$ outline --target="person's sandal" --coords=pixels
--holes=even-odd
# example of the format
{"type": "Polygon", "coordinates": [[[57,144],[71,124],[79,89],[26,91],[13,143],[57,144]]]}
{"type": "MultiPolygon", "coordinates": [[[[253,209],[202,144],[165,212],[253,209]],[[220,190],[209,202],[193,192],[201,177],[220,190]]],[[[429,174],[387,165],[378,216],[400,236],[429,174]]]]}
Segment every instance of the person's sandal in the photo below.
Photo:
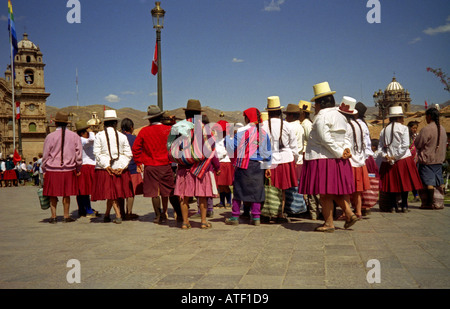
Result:
{"type": "Polygon", "coordinates": [[[212,227],[211,223],[207,222],[205,223],[201,223],[201,229],[208,229],[212,227]]]}
{"type": "Polygon", "coordinates": [[[68,223],[73,222],[76,220],[70,217],[67,218],[64,218],[63,221],[64,223],[68,223]]]}
{"type": "Polygon", "coordinates": [[[57,222],[57,218],[56,217],[54,218],[50,218],[48,222],[52,224],[56,224],[57,222]]]}
{"type": "Polygon", "coordinates": [[[191,225],[189,223],[185,224],[187,223],[183,223],[181,229],[186,230],[190,229],[191,227],[191,225]]]}
{"type": "Polygon", "coordinates": [[[334,227],[330,227],[323,225],[324,226],[320,226],[315,229],[315,231],[320,232],[328,233],[332,233],[336,230],[335,229],[334,227]]]}
{"type": "Polygon", "coordinates": [[[122,222],[122,218],[115,218],[113,221],[113,223],[117,224],[121,224],[122,222]]]}
{"type": "Polygon", "coordinates": [[[344,228],[347,229],[353,225],[359,220],[357,216],[356,215],[352,215],[350,219],[351,220],[346,221],[344,225],[344,228]]]}

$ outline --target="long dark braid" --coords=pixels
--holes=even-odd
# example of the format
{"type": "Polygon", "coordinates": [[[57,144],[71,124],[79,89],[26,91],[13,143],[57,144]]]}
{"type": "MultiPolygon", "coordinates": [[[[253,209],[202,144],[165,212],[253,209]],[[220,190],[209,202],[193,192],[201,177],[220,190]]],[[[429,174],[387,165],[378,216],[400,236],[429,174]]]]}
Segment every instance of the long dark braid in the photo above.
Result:
{"type": "Polygon", "coordinates": [[[384,137],[384,143],[386,148],[388,148],[392,143],[394,139],[394,125],[396,121],[396,117],[395,119],[391,118],[390,120],[392,121],[388,124],[389,125],[387,126],[392,125],[391,136],[391,142],[388,144],[387,145],[386,138],[386,130],[385,128],[384,137]]]}
{"type": "Polygon", "coordinates": [[[57,122],[55,123],[57,127],[61,127],[61,163],[60,161],[61,168],[64,164],[64,151],[65,137],[65,133],[67,125],[67,123],[61,122],[57,122]]]}
{"type": "Polygon", "coordinates": [[[114,161],[118,160],[120,156],[119,145],[119,139],[117,129],[116,130],[117,121],[113,120],[115,121],[106,121],[105,124],[105,129],[104,129],[106,137],[109,155],[110,157],[110,166],[112,166],[114,162],[114,161]],[[107,130],[108,127],[112,127],[114,129],[116,140],[117,150],[117,154],[118,152],[117,158],[113,158],[111,152],[110,142],[109,137],[107,130]]]}
{"type": "Polygon", "coordinates": [[[439,148],[440,144],[440,137],[441,133],[440,124],[440,117],[439,111],[435,108],[429,108],[431,109],[427,109],[426,114],[430,116],[432,121],[434,121],[437,127],[437,143],[435,151],[437,152],[439,148]]]}
{"type": "Polygon", "coordinates": [[[271,120],[271,118],[279,118],[281,122],[280,129],[279,145],[279,149],[285,148],[284,147],[282,140],[282,138],[283,126],[284,122],[281,116],[281,110],[277,110],[275,111],[269,111],[269,121],[268,119],[269,125],[269,130],[271,135],[272,135],[271,120]]]}
{"type": "Polygon", "coordinates": [[[354,149],[356,153],[360,153],[365,149],[363,133],[361,126],[357,121],[355,121],[354,120],[353,116],[347,115],[346,116],[346,117],[352,129],[353,133],[354,149]],[[352,122],[356,122],[360,130],[361,134],[361,149],[359,148],[358,143],[356,136],[356,133],[355,128],[352,122]],[[353,121],[352,120],[353,118],[353,121]]]}

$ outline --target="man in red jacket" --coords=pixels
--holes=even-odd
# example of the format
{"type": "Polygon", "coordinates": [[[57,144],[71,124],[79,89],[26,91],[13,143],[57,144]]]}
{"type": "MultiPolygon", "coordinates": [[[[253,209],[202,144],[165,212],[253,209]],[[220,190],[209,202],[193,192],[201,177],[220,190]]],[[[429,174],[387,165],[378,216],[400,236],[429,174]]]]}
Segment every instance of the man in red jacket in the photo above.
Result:
{"type": "Polygon", "coordinates": [[[150,124],[142,129],[139,133],[132,148],[133,156],[139,171],[144,164],[144,176],[143,193],[144,197],[148,197],[152,198],[152,202],[155,212],[155,223],[165,223],[167,220],[168,201],[174,187],[174,179],[170,161],[168,156],[167,143],[171,128],[161,123],[163,113],[158,106],[152,105],[148,107],[148,115],[143,119],[148,119],[150,124]],[[161,200],[162,202],[162,212],[161,209],[161,200]]]}

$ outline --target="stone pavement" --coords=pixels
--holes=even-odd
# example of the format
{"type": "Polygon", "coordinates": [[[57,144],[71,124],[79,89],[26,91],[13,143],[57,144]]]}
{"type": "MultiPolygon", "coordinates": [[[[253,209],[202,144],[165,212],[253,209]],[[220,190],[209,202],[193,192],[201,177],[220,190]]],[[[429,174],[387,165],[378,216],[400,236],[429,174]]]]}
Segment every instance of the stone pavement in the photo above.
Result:
{"type": "MultiPolygon", "coordinates": [[[[238,227],[224,225],[224,218],[230,215],[230,210],[215,210],[212,229],[200,230],[199,219],[192,219],[193,229],[181,230],[172,216],[167,225],[157,225],[152,222],[154,216],[150,198],[136,197],[134,212],[141,216],[137,221],[125,221],[120,225],[103,222],[102,218],[81,218],[71,223],[62,223],[62,203],[58,205],[57,213],[60,220],[57,224],[49,224],[50,210],[41,211],[35,187],[26,187],[0,188],[0,289],[197,289],[321,289],[325,288],[394,289],[450,288],[450,256],[449,252],[450,230],[449,222],[450,210],[449,205],[442,210],[421,210],[418,203],[410,204],[410,213],[380,213],[376,205],[368,218],[358,222],[349,230],[339,229],[332,234],[314,233],[314,228],[323,222],[297,218],[288,224],[262,224],[256,228],[243,219],[238,227]],[[80,283],[68,283],[67,276],[75,267],[66,263],[74,258],[79,261],[80,283]],[[366,278],[377,269],[381,283],[369,283],[366,278]],[[379,260],[380,269],[366,263],[373,259],[379,260]]],[[[92,207],[104,213],[105,202],[96,202],[92,207]]],[[[76,199],[71,198],[71,211],[77,217],[76,199]]],[[[335,226],[343,228],[343,221],[338,221],[335,226]]],[[[173,215],[173,209],[169,205],[169,213],[173,215]]],[[[192,204],[191,209],[196,211],[196,205],[192,204]]]]}

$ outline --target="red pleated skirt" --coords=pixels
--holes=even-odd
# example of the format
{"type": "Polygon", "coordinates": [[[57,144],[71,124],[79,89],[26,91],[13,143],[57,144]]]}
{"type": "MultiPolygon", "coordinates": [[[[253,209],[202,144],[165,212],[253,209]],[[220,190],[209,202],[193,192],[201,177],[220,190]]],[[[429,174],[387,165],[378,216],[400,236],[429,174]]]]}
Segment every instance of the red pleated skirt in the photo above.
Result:
{"type": "Polygon", "coordinates": [[[43,193],[44,196],[57,197],[61,197],[74,196],[78,195],[78,178],[74,169],[73,171],[61,172],[57,172],[47,171],[44,176],[43,193]]]}
{"type": "Polygon", "coordinates": [[[371,187],[370,180],[366,166],[362,166],[364,167],[352,167],[355,184],[355,192],[363,192],[370,189],[371,187]]]}
{"type": "Polygon", "coordinates": [[[298,187],[298,179],[296,165],[292,160],[292,162],[279,164],[273,169],[271,169],[271,185],[279,189],[284,190],[291,188],[295,188],[298,187]]]}
{"type": "Polygon", "coordinates": [[[352,194],[355,190],[355,184],[352,167],[349,160],[339,159],[318,159],[309,161],[305,160],[302,167],[299,188],[299,193],[314,195],[322,194],[339,195],[347,195],[352,194]]]}
{"type": "Polygon", "coordinates": [[[4,170],[3,176],[3,180],[15,180],[17,179],[17,175],[15,170],[6,170],[5,172],[4,170]]]}
{"type": "Polygon", "coordinates": [[[95,178],[93,191],[91,197],[91,201],[110,200],[116,200],[114,199],[133,197],[133,190],[132,183],[129,171],[125,170],[120,176],[110,175],[106,170],[100,169],[95,169],[95,178]]]}
{"type": "Polygon", "coordinates": [[[82,165],[81,171],[81,175],[79,176],[78,177],[79,195],[90,195],[92,194],[95,175],[95,165],[82,165]]]}
{"type": "Polygon", "coordinates": [[[219,176],[216,176],[216,182],[217,186],[232,186],[234,177],[234,168],[231,162],[221,162],[220,165],[220,171],[221,171],[219,176]]]}
{"type": "Polygon", "coordinates": [[[422,183],[415,163],[412,157],[408,157],[398,161],[394,165],[390,165],[388,162],[383,162],[380,167],[381,191],[394,193],[407,192],[415,190],[419,190],[423,188],[423,184],[422,183]]]}

